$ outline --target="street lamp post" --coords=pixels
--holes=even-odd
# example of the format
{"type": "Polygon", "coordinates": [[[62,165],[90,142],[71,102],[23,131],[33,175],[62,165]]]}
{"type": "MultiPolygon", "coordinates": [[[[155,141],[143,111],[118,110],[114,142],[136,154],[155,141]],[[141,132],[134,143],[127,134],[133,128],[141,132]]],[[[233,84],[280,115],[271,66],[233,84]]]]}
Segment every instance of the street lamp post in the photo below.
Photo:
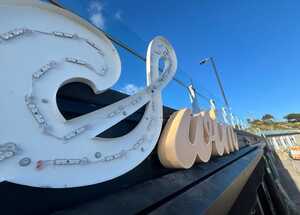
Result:
{"type": "MultiPolygon", "coordinates": [[[[223,97],[226,108],[229,113],[230,119],[232,125],[235,126],[234,120],[233,117],[231,110],[231,108],[229,106],[228,100],[227,100],[223,86],[221,80],[220,76],[218,71],[214,60],[213,57],[208,57],[210,58],[206,58],[200,61],[200,65],[202,65],[210,62],[211,63],[214,74],[217,80],[218,85],[220,89],[222,96],[223,97]]],[[[224,110],[225,112],[225,109],[224,110]]]]}
{"type": "Polygon", "coordinates": [[[212,66],[214,74],[215,74],[219,87],[221,91],[222,95],[223,98],[227,109],[230,110],[227,98],[226,97],[225,93],[220,77],[215,63],[213,58],[211,57],[204,59],[200,61],[200,65],[210,62],[212,66]]]}

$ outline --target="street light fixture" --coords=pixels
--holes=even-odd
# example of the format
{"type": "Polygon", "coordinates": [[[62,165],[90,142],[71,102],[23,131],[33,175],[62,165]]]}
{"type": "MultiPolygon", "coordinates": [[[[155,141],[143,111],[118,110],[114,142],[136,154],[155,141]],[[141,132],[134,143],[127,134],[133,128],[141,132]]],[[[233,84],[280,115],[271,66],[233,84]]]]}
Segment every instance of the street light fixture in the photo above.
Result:
{"type": "Polygon", "coordinates": [[[229,106],[228,101],[226,97],[225,93],[220,77],[213,58],[211,57],[207,58],[206,58],[200,61],[200,65],[202,65],[210,62],[212,66],[214,74],[215,74],[217,81],[223,97],[225,104],[227,109],[229,110],[229,106]]]}

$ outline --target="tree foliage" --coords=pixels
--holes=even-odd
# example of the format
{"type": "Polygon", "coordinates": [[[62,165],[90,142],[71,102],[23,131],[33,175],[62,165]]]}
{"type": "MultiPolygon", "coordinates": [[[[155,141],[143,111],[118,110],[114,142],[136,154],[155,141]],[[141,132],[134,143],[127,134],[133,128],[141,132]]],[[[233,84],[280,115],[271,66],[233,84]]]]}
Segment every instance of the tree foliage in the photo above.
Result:
{"type": "Polygon", "coordinates": [[[275,118],[270,114],[265,114],[262,118],[262,120],[265,120],[263,121],[268,120],[272,120],[275,118]]]}

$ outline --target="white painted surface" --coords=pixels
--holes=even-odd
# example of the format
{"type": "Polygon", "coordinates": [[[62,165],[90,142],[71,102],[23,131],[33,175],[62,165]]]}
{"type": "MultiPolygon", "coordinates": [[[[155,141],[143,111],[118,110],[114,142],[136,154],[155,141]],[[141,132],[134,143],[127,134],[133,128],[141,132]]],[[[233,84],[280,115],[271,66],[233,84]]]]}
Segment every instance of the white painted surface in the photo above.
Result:
{"type": "Polygon", "coordinates": [[[79,18],[67,12],[47,4],[34,1],[0,1],[0,34],[21,27],[44,32],[60,31],[67,33],[75,33],[83,40],[66,39],[43,34],[34,33],[22,36],[8,41],[0,40],[0,63],[1,67],[0,76],[0,145],[9,142],[17,143],[18,151],[13,157],[0,161],[0,179],[20,184],[38,187],[51,187],[55,188],[83,186],[103,182],[117,177],[131,170],[144,160],[154,148],[160,133],[162,124],[162,105],[160,92],[172,78],[176,72],[177,62],[174,50],[166,40],[160,37],[155,38],[149,45],[147,55],[147,87],[137,94],[101,109],[69,121],[65,120],[58,110],[56,102],[56,93],[59,87],[68,82],[79,81],[89,84],[96,93],[100,93],[114,85],[120,76],[121,66],[119,55],[109,40],[101,33],[79,18]],[[134,130],[122,137],[111,139],[93,138],[98,134],[114,125],[148,103],[145,113],[141,121],[134,130]],[[60,138],[79,128],[87,128],[81,134],[67,141],[58,139],[46,133],[40,128],[25,104],[25,96],[30,94],[31,88],[34,101],[50,127],[46,131],[60,138]],[[86,61],[89,65],[98,70],[104,66],[108,66],[108,71],[104,76],[98,75],[90,69],[80,65],[68,63],[63,60],[67,57],[71,57],[86,61]],[[51,70],[33,84],[32,75],[44,65],[54,60],[59,66],[51,70]],[[85,38],[92,41],[103,51],[105,56],[101,56],[84,42],[85,38]],[[161,56],[165,59],[166,67],[163,73],[159,76],[158,63],[161,56]],[[30,165],[23,167],[19,165],[20,160],[27,157],[31,159],[30,165]],[[37,169],[40,159],[43,163],[43,168],[37,169]],[[95,157],[96,152],[102,153],[100,158],[95,157]],[[57,165],[62,162],[66,165],[57,165]]]}

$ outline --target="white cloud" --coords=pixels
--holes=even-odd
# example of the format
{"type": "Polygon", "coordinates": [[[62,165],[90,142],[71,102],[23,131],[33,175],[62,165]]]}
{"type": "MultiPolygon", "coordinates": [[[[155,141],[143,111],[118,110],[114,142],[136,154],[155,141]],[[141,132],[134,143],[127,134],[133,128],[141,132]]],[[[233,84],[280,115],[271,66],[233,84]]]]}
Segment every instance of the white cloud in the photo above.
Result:
{"type": "Polygon", "coordinates": [[[102,14],[98,13],[96,14],[92,14],[90,17],[91,22],[98,27],[102,29],[104,29],[104,20],[102,14]]]}
{"type": "Polygon", "coordinates": [[[122,20],[122,12],[123,11],[119,10],[114,14],[115,19],[120,20],[122,20]]]}
{"type": "Polygon", "coordinates": [[[91,1],[88,8],[89,11],[102,11],[103,7],[102,3],[99,1],[93,0],[95,1],[91,1]]]}
{"type": "Polygon", "coordinates": [[[103,14],[103,4],[99,1],[93,1],[89,4],[88,11],[90,15],[89,18],[92,23],[98,27],[102,29],[104,29],[105,25],[105,20],[103,14]]]}
{"type": "Polygon", "coordinates": [[[127,94],[132,95],[138,92],[143,89],[143,87],[139,87],[133,84],[127,84],[126,86],[121,89],[121,91],[127,94]]]}

